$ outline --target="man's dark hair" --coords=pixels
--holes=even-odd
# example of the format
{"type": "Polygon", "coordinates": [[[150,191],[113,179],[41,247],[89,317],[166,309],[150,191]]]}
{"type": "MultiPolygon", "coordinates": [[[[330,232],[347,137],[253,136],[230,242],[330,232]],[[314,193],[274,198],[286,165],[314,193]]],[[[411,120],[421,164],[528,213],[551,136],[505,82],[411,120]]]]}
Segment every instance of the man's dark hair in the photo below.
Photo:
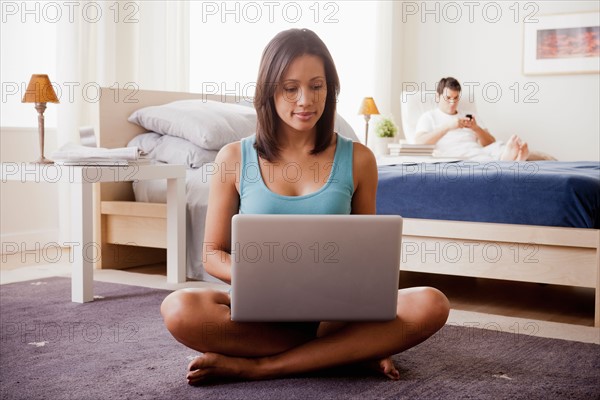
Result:
{"type": "Polygon", "coordinates": [[[459,82],[455,78],[451,77],[445,77],[447,78],[442,78],[439,82],[437,88],[437,92],[440,97],[443,93],[445,88],[456,91],[460,92],[461,90],[461,86],[459,82]]]}

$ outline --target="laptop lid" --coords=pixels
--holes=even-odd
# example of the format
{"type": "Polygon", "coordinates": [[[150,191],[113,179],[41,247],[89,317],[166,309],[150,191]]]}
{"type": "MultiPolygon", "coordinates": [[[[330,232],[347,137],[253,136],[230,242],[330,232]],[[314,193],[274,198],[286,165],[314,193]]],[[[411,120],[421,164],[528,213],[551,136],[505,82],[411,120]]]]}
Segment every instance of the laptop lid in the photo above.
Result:
{"type": "Polygon", "coordinates": [[[396,317],[401,242],[402,222],[401,216],[383,215],[259,215],[237,214],[232,218],[232,273],[231,320],[238,321],[317,321],[390,320],[396,317]]]}

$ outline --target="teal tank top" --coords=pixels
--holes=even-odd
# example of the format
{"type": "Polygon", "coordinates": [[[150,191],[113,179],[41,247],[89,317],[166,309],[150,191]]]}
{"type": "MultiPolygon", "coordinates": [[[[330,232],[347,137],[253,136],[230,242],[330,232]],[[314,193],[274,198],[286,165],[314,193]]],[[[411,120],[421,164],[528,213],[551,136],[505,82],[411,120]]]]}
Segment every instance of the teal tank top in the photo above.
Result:
{"type": "Polygon", "coordinates": [[[241,140],[241,158],[242,166],[240,184],[240,206],[239,213],[244,214],[350,214],[352,196],[354,191],[353,172],[353,144],[351,140],[337,134],[337,141],[333,164],[328,178],[324,185],[315,192],[300,196],[285,196],[272,192],[263,181],[260,171],[258,153],[254,147],[255,135],[250,136],[241,140]]]}

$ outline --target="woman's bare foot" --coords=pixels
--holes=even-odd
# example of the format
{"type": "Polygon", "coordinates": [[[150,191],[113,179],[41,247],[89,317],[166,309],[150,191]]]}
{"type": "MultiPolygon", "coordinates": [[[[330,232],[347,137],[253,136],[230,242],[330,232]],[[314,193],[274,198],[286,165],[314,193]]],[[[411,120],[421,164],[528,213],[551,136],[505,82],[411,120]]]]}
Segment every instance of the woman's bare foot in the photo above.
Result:
{"type": "MultiPolygon", "coordinates": [[[[186,378],[189,384],[194,386],[209,383],[221,379],[231,379],[256,380],[269,378],[269,375],[266,373],[260,358],[253,358],[231,357],[215,353],[204,353],[204,354],[192,360],[188,366],[188,371],[186,378]]],[[[390,357],[364,364],[369,368],[378,372],[393,380],[398,380],[400,375],[393,362],[390,357]]]]}
{"type": "Polygon", "coordinates": [[[379,369],[379,371],[388,377],[393,380],[397,380],[400,378],[400,374],[398,370],[396,368],[390,356],[387,358],[378,361],[379,369]]]}
{"type": "Polygon", "coordinates": [[[259,359],[235,357],[230,357],[215,353],[204,353],[204,354],[192,360],[188,366],[188,371],[186,378],[190,385],[199,385],[222,378],[252,380],[264,378],[261,374],[261,371],[259,359]]]}
{"type": "Polygon", "coordinates": [[[391,357],[386,358],[370,362],[365,365],[369,368],[384,375],[393,380],[398,380],[400,377],[400,373],[396,368],[391,358],[391,357]]]}

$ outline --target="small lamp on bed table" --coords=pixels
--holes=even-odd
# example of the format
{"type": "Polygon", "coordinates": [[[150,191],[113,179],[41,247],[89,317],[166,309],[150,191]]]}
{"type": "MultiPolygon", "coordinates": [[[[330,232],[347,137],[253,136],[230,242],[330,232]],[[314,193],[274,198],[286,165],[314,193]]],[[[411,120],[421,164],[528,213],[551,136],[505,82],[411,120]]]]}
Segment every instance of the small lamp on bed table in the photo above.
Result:
{"type": "Polygon", "coordinates": [[[31,78],[24,96],[21,103],[35,103],[35,108],[38,112],[38,129],[39,135],[40,155],[39,159],[34,162],[39,163],[48,164],[53,162],[44,157],[44,118],[43,114],[46,108],[46,102],[59,103],[58,99],[49,79],[48,75],[42,74],[33,74],[31,78]]]}
{"type": "Polygon", "coordinates": [[[365,97],[362,102],[358,114],[364,116],[366,122],[365,129],[365,146],[368,146],[368,132],[370,116],[372,115],[376,115],[380,114],[374,101],[373,97],[365,97]]]}

